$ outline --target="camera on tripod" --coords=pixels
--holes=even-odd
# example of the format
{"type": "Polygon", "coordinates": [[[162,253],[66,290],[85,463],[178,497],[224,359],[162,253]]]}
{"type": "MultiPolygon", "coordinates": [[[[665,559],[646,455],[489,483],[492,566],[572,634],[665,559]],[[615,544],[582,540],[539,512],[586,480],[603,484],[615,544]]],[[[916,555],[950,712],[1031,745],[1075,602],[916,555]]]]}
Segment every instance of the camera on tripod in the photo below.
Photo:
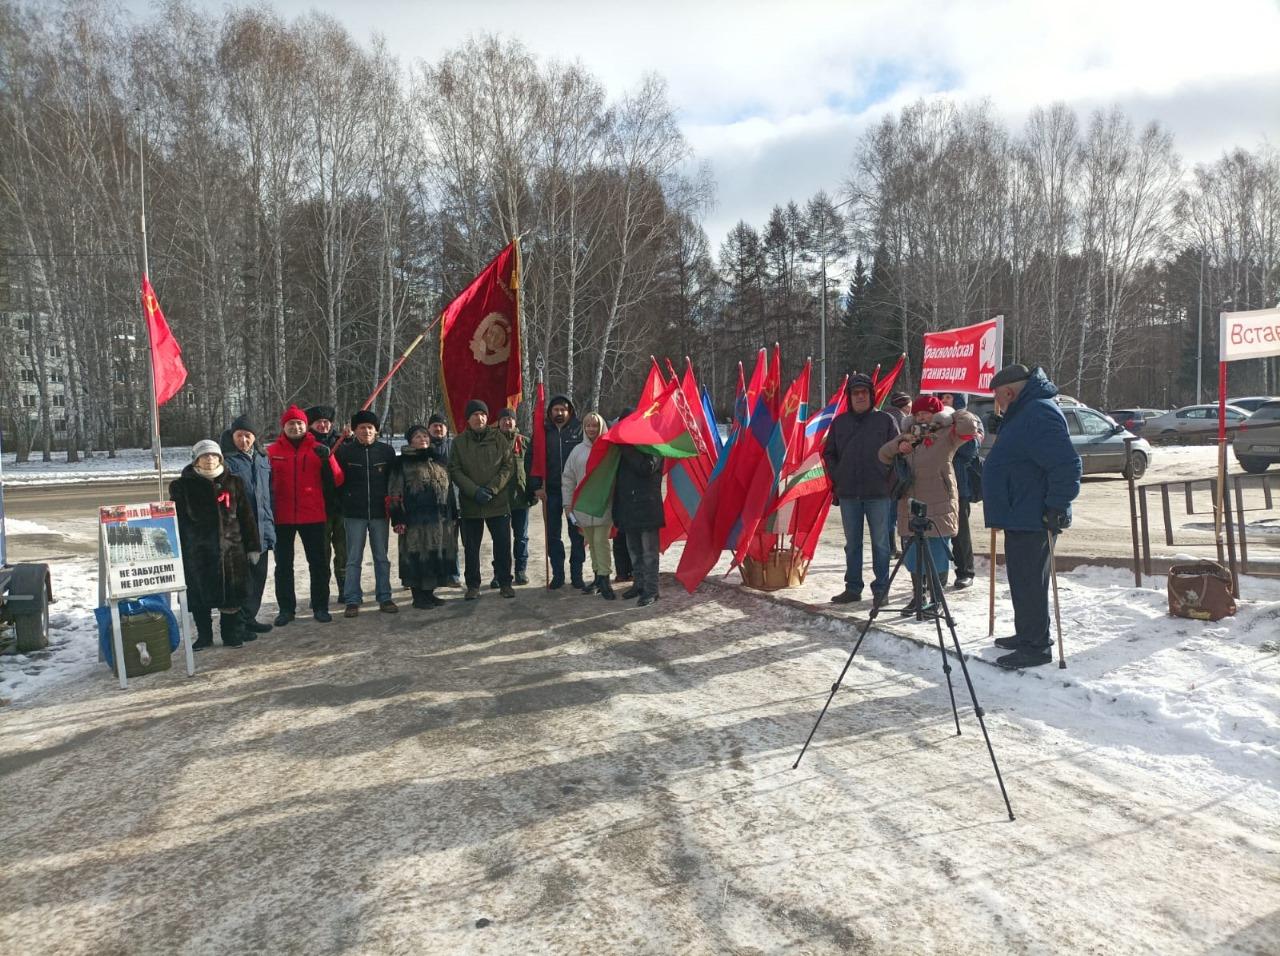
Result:
{"type": "Polygon", "coordinates": [[[929,526],[927,503],[910,497],[909,502],[910,516],[909,527],[912,532],[918,534],[927,533],[929,526]]]}

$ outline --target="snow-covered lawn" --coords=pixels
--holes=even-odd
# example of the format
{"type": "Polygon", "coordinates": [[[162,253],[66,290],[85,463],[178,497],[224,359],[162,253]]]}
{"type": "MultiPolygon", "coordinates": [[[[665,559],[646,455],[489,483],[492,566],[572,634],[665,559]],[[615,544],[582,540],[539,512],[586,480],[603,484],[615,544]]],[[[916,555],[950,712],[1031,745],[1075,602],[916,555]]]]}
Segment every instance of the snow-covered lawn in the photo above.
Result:
{"type": "MultiPolygon", "coordinates": [[[[64,452],[55,452],[52,461],[44,463],[36,452],[29,461],[17,464],[13,453],[7,450],[4,454],[3,475],[6,484],[24,485],[45,484],[62,484],[83,481],[123,480],[152,477],[155,473],[153,456],[149,449],[120,449],[115,458],[109,458],[104,451],[72,464],[66,462],[64,452]]],[[[176,477],[191,459],[189,446],[163,448],[164,473],[176,477]]]]}

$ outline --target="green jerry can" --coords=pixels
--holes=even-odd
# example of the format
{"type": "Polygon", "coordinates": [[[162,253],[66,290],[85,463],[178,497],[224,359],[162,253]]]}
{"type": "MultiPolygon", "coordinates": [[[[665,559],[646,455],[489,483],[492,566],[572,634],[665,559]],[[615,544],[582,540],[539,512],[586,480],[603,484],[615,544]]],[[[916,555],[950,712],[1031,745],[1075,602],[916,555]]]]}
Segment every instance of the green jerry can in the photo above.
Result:
{"type": "Polygon", "coordinates": [[[168,621],[165,615],[155,612],[146,612],[135,615],[121,616],[123,654],[128,678],[171,669],[171,653],[168,621]]]}

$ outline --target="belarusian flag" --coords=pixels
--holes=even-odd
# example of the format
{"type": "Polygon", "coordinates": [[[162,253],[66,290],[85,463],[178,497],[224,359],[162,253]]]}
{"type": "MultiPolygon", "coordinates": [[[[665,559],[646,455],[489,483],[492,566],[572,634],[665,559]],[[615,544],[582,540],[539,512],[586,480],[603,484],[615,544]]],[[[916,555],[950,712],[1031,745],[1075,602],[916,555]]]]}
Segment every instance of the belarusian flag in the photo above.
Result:
{"type": "Polygon", "coordinates": [[[699,453],[672,396],[680,387],[679,382],[671,382],[649,406],[639,408],[631,415],[617,422],[597,439],[592,448],[586,465],[585,476],[574,495],[572,508],[602,518],[609,509],[620,456],[617,445],[632,445],[644,453],[671,458],[696,457],[699,453]]]}

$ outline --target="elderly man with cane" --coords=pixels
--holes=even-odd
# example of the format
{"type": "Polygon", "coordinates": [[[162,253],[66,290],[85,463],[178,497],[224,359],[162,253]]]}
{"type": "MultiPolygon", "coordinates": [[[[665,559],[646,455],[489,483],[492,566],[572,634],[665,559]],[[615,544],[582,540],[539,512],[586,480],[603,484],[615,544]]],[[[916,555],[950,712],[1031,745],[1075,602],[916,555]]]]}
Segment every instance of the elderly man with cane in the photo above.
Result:
{"type": "Polygon", "coordinates": [[[996,664],[1011,669],[1039,666],[1053,661],[1048,602],[1054,536],[1071,525],[1071,502],[1079,495],[1082,463],[1070,440],[1065,418],[1054,400],[1058,390],[1039,366],[1029,368],[1019,364],[1002,368],[991,380],[995,403],[1002,414],[995,443],[986,458],[983,475],[984,518],[988,527],[1005,531],[1006,570],[1014,610],[1015,635],[995,639],[995,645],[1011,652],[998,658],[996,664]]]}

